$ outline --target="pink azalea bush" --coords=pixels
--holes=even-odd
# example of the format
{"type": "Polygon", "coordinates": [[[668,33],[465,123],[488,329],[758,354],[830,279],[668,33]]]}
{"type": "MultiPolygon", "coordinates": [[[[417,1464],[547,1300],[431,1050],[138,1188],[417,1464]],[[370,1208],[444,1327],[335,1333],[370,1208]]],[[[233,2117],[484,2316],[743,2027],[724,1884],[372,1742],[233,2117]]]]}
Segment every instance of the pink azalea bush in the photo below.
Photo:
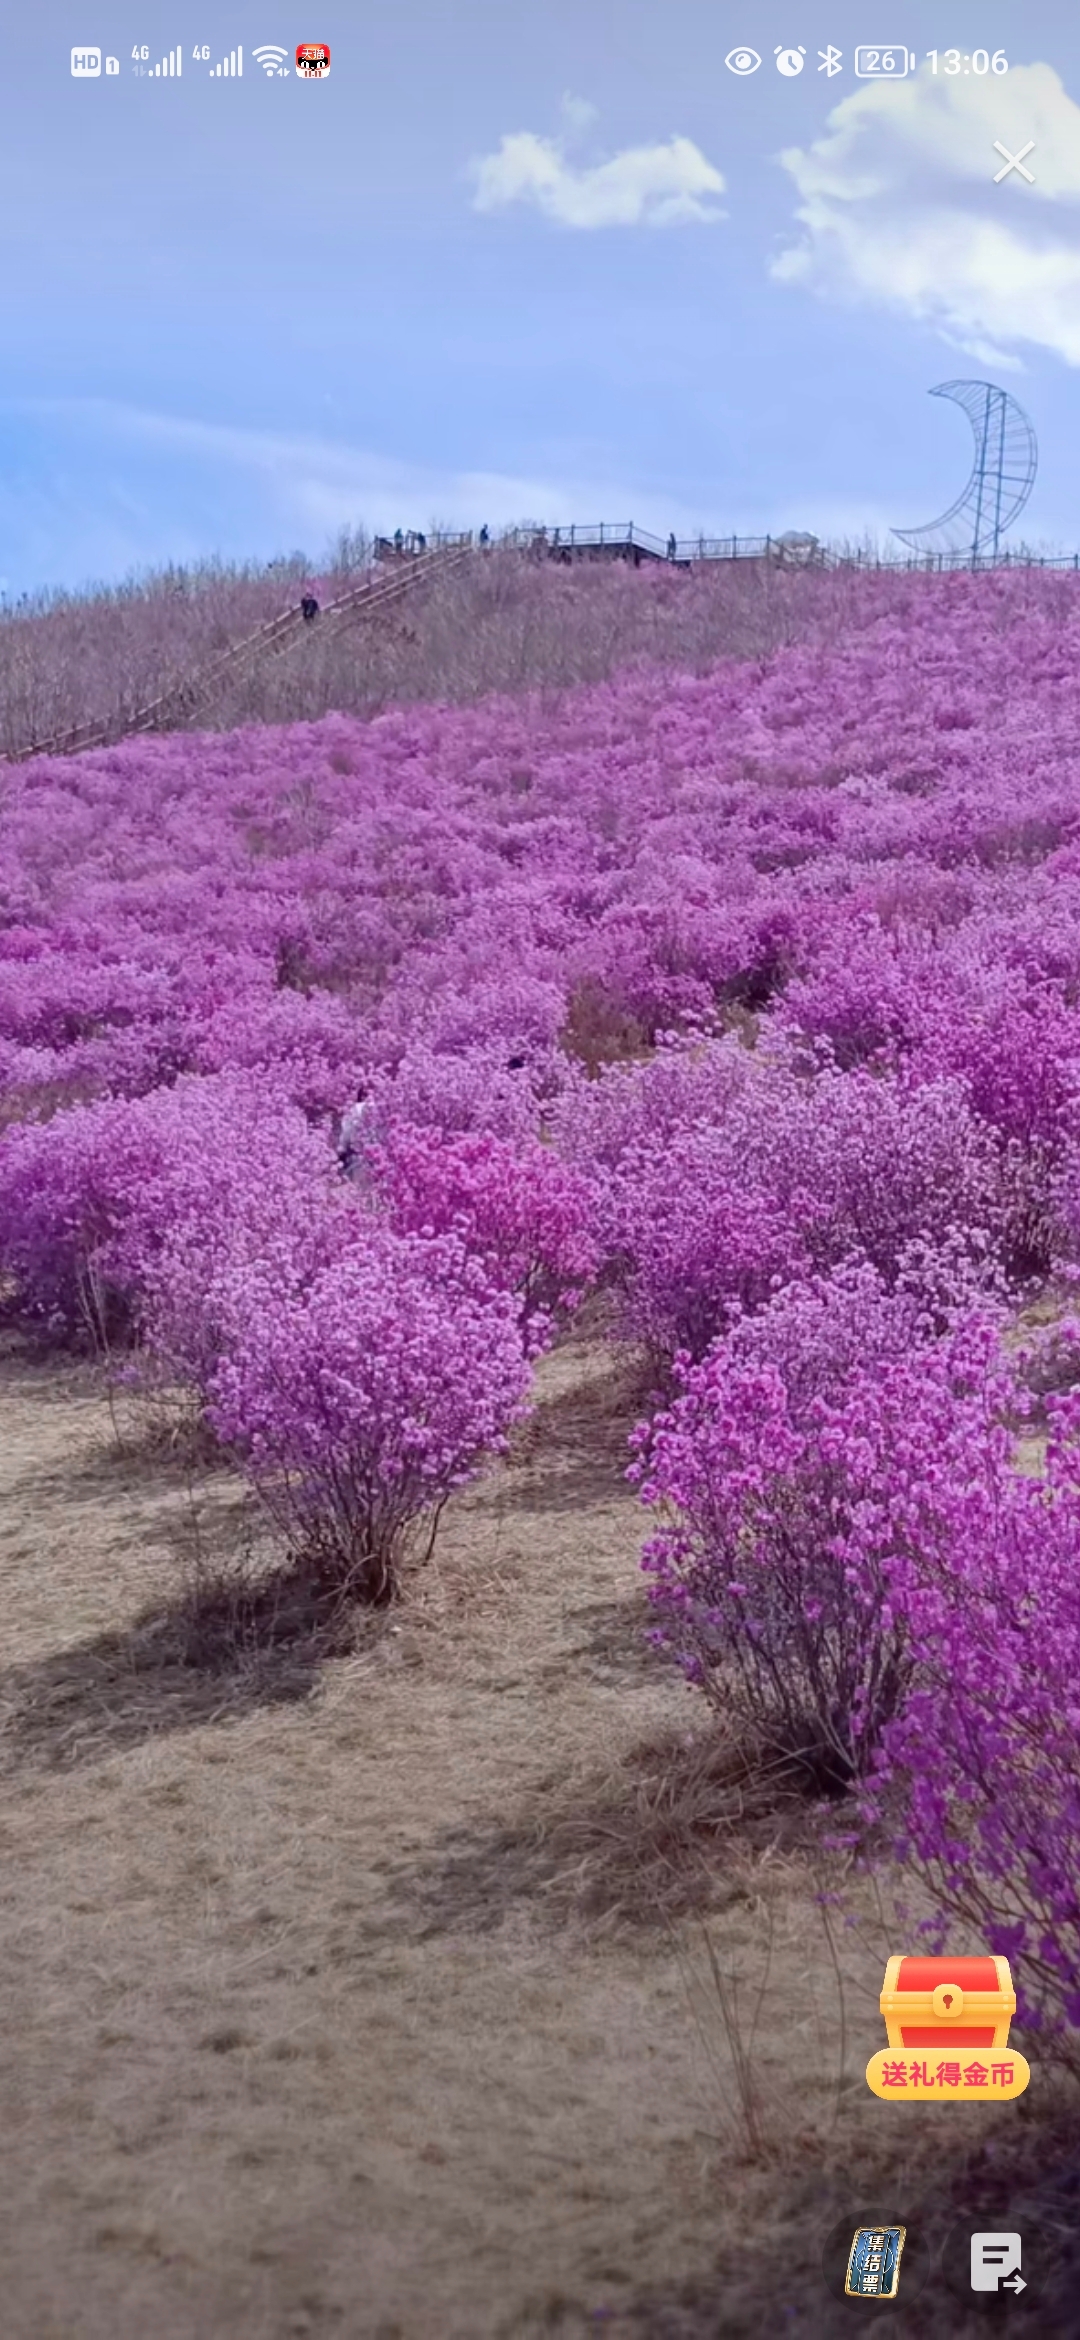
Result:
{"type": "Polygon", "coordinates": [[[865,1268],[781,1294],[760,1316],[741,1322],[698,1363],[679,1358],[674,1404],[634,1435],[639,1457],[632,1468],[646,1506],[662,1508],[665,1522],[643,1554],[663,1642],[717,1707],[737,1710],[786,1757],[834,1788],[869,1772],[887,1726],[902,1710],[912,1677],[912,1635],[896,1582],[908,1535],[903,1508],[916,1487],[947,1485],[949,1468],[961,1465],[974,1403],[978,1415],[993,1329],[956,1330],[948,1340],[926,1342],[917,1302],[890,1293],[875,1272],[865,1268]]]}
{"type": "Polygon", "coordinates": [[[787,1750],[840,1783],[871,1772],[888,1726],[903,1712],[921,1661],[920,1589],[927,1566],[953,1567],[963,1624],[961,1499],[973,1455],[1011,1456],[1007,1416],[1022,1394],[1001,1360],[997,1333],[990,1319],[962,1318],[939,1341],[928,1340],[915,1302],[889,1294],[862,1271],[810,1292],[783,1296],[770,1315],[740,1326],[699,1365],[681,1362],[679,1398],[636,1438],[641,1454],[634,1467],[647,1505],[664,1504],[672,1519],[646,1548],[645,1563],[668,1638],[691,1678],[722,1704],[733,1698],[787,1750]]]}
{"type": "Polygon", "coordinates": [[[386,1134],[398,1124],[451,1136],[488,1132],[506,1142],[524,1144],[535,1135],[538,1121],[535,1066],[511,1071],[503,1043],[471,1046],[460,1052],[441,1052],[418,1040],[405,1051],[395,1065],[378,1068],[369,1084],[374,1127],[386,1134]]]}
{"type": "Polygon", "coordinates": [[[233,1269],[221,1304],[233,1334],[210,1387],[209,1417],[218,1433],[241,1457],[300,1562],[349,1596],[378,1606],[393,1597],[411,1541],[424,1526],[430,1533],[450,1492],[466,1484],[486,1457],[502,1450],[510,1425],[523,1411],[529,1372],[513,1297],[495,1289],[456,1235],[400,1234],[372,1222],[345,1254],[286,1297],[262,1260],[233,1269]]]}
{"type": "MultiPolygon", "coordinates": [[[[644,1551],[661,1640],[725,1717],[742,1716],[775,1752],[833,1793],[855,1781],[861,1808],[896,1858],[921,1878],[933,1915],[926,1927],[939,1948],[961,1927],[1014,1962],[1022,2021],[1052,2036],[1057,2051],[1080,2062],[1080,1791],[1075,1760],[1080,1717],[1080,1609],[1075,1592],[1080,1533],[1080,1391],[1046,1396],[1050,1430],[1044,1473],[1021,1468],[1015,1440],[1031,1410],[1032,1353],[1006,1354],[991,1316],[957,1313],[938,1335],[916,1289],[890,1292],[866,1267],[789,1289],[718,1342],[700,1365],[680,1360],[678,1399],[638,1436],[633,1475],[663,1523],[644,1551]]],[[[1076,1381],[1076,1325],[1065,1342],[1067,1375],[1076,1381]]]]}
{"type": "Polygon", "coordinates": [[[892,1282],[912,1244],[920,1240],[936,1251],[960,1241],[976,1249],[1001,1249],[1005,1215],[1001,1165],[991,1140],[970,1110],[962,1083],[943,1079],[912,1085],[858,1071],[844,1075],[828,1062],[799,1069],[782,1054],[774,1061],[755,1059],[752,1075],[730,1087],[715,1120],[637,1138],[625,1145],[607,1181],[606,1233],[623,1291],[622,1326],[662,1360],[683,1348],[699,1359],[740,1309],[760,1305],[784,1282],[854,1259],[866,1260],[892,1282]]]}
{"type": "Polygon", "coordinates": [[[579,1299],[593,1272],[595,1257],[587,1222],[589,1195],[583,1181],[536,1139],[512,1144],[488,1131],[452,1137],[400,1123],[373,1152],[375,1187],[387,1207],[392,1225],[401,1232],[436,1233],[454,1229],[496,1286],[515,1295],[531,1348],[541,1346],[557,1314],[567,1312],[579,1299]]]}
{"type": "Polygon", "coordinates": [[[921,1875],[935,1909],[939,1945],[958,1922],[1013,1963],[1021,2022],[1055,2036],[1057,2046],[1075,2065],[1080,2059],[1080,1782],[1075,1758],[1080,1719],[1080,1622],[1076,1575],[1080,1538],[1080,1404],[1075,1393],[1049,1398],[1051,1425],[1044,1476],[1017,1471],[994,1377],[990,1375],[967,1402],[967,1442],[947,1479],[923,1457],[909,1456],[872,1526],[877,1548],[892,1534],[894,1601],[906,1620],[912,1667],[909,1695],[883,1735],[863,1800],[867,1815],[884,1823],[896,1856],[921,1875]]]}
{"type": "Polygon", "coordinates": [[[135,1337],[151,1290],[158,1288],[162,1256],[186,1247],[197,1287],[207,1282],[211,1255],[246,1229],[248,1244],[303,1240],[303,1230],[333,1198],[333,1161],[329,1146],[291,1101],[262,1076],[234,1073],[203,1079],[191,1076],[142,1098],[101,1100],[10,1128],[0,1141],[0,1254],[23,1313],[57,1339],[123,1342],[135,1337]]]}
{"type": "Polygon", "coordinates": [[[682,1351],[700,1357],[736,1311],[762,1305],[781,1284],[809,1271],[812,1260],[804,1229],[813,1209],[811,1197],[788,1197],[794,1207],[738,1172],[726,1133],[703,1130],[684,1134],[626,1191],[625,1180],[621,1215],[624,1274],[623,1330],[644,1342],[658,1363],[682,1351]]]}

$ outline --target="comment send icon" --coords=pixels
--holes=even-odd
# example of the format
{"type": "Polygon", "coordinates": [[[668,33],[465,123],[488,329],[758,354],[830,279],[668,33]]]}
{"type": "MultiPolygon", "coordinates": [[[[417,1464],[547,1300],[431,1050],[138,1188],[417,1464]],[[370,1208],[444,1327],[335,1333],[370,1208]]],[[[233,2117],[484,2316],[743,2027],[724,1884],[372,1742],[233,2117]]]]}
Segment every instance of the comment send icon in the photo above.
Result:
{"type": "Polygon", "coordinates": [[[1010,2292],[1017,2294],[1027,2286],[1020,2272],[1021,2258],[1021,2238],[1018,2233],[986,2232],[971,2235],[971,2290],[984,2293],[1010,2292]]]}

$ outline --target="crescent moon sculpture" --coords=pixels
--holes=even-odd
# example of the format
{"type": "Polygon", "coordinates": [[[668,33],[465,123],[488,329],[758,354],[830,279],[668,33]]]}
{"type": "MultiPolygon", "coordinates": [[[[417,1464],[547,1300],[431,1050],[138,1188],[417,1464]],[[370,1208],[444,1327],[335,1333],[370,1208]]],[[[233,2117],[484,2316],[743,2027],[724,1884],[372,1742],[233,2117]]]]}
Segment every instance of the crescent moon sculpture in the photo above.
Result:
{"type": "Polygon", "coordinates": [[[960,496],[937,520],[912,530],[894,529],[892,533],[916,552],[966,555],[974,562],[998,557],[1001,538],[1029,500],[1036,473],[1038,457],[1035,433],[1029,418],[1013,396],[988,382],[957,380],[937,385],[929,395],[948,398],[964,408],[972,425],[975,453],[971,474],[960,496]]]}

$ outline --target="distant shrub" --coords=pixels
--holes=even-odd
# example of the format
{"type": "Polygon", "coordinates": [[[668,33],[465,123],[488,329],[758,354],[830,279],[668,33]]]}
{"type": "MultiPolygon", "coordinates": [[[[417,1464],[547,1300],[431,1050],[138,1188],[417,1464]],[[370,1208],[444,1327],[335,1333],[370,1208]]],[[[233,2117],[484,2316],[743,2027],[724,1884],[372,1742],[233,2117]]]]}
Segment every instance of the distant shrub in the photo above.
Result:
{"type": "Polygon", "coordinates": [[[761,1074],[737,1038],[683,1032],[661,1036],[655,1053],[641,1063],[606,1066],[595,1080],[573,1084],[559,1101],[553,1113],[553,1141],[558,1151],[584,1174],[603,1182],[619,1170],[627,1155],[662,1150],[676,1134],[721,1123],[761,1074]]]}
{"type": "Polygon", "coordinates": [[[959,1229],[988,1242],[997,1240],[1000,1221],[1000,1192],[995,1150],[970,1113],[962,1084],[947,1080],[917,1083],[877,1078],[860,1071],[846,1075],[826,1070],[803,1092],[800,1104],[777,1134],[782,1177],[814,1197],[813,1245],[818,1262],[825,1267],[858,1252],[892,1281],[909,1246],[918,1239],[940,1249],[959,1229]]]}
{"type": "Polygon", "coordinates": [[[639,1182],[625,1181],[619,1225],[627,1263],[620,1320],[625,1334],[646,1344],[659,1362],[681,1351],[700,1358],[736,1312],[762,1305],[778,1285],[810,1270],[811,1260],[793,1198],[778,1199],[739,1173],[726,1135],[704,1129],[675,1138],[661,1160],[651,1161],[639,1182]]]}
{"type": "Polygon", "coordinates": [[[656,1128],[627,1142],[618,1153],[598,1209],[622,1287],[624,1329],[662,1360],[682,1348],[698,1359],[740,1311],[763,1305],[779,1284],[862,1257],[892,1284],[917,1241],[940,1257],[951,1245],[991,1253],[1002,1241],[1001,1175],[993,1143],[972,1118],[961,1083],[945,1081],[911,1085],[825,1066],[810,1077],[790,1063],[755,1057],[741,1076],[738,1067],[705,1126],[656,1128]]]}
{"type": "Polygon", "coordinates": [[[824,938],[810,971],[787,986],[784,1008],[810,1036],[829,1042],[836,1063],[843,1071],[876,1059],[893,1060],[909,1047],[918,1029],[920,978],[927,983],[934,973],[931,954],[924,945],[921,954],[901,949],[877,921],[824,938]]]}
{"type": "Polygon", "coordinates": [[[451,1138],[399,1124],[373,1155],[376,1184],[398,1231],[439,1234],[455,1230],[496,1286],[515,1295],[531,1347],[543,1340],[556,1314],[568,1310],[580,1297],[595,1267],[595,1250],[588,1231],[588,1188],[556,1155],[533,1139],[513,1145],[487,1131],[451,1138]]]}
{"type": "Polygon", "coordinates": [[[377,1127],[387,1133],[399,1125],[409,1129],[424,1127],[448,1137],[487,1132],[508,1143],[525,1143],[534,1136],[539,1116],[531,1073],[509,1069],[505,1044],[470,1047],[462,1052],[438,1051],[422,1040],[411,1045],[392,1069],[380,1070],[371,1081],[372,1114],[377,1127]]]}

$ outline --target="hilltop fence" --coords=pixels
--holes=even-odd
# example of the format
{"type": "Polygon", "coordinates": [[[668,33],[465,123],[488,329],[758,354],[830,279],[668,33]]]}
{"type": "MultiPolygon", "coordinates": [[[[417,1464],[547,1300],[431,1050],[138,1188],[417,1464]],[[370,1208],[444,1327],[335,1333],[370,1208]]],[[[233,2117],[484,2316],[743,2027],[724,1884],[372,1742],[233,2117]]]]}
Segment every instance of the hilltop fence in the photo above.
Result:
{"type": "MultiPolygon", "coordinates": [[[[1035,567],[1080,571],[1080,553],[1053,555],[1023,549],[976,557],[962,551],[927,554],[882,554],[862,549],[832,548],[809,533],[789,532],[780,535],[671,537],[666,540],[632,523],[602,523],[553,527],[540,524],[509,529],[491,539],[492,544],[571,558],[589,553],[628,557],[641,561],[664,561],[683,568],[702,561],[778,560],[825,567],[934,573],[971,569],[984,570],[1005,567],[1035,567]]],[[[476,535],[430,538],[430,543],[476,546],[476,535]]]]}

